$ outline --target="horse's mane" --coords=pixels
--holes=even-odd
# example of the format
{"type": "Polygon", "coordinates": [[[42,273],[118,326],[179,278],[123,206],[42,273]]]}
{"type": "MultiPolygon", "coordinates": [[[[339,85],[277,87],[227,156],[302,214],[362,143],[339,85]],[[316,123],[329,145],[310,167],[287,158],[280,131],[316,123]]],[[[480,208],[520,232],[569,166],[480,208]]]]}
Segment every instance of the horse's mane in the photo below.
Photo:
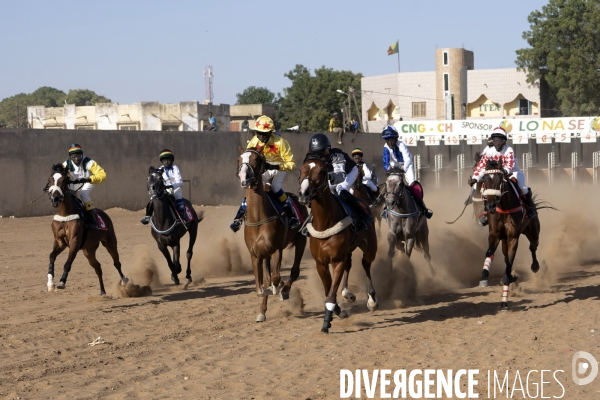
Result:
{"type": "Polygon", "coordinates": [[[160,176],[160,169],[156,168],[152,166],[150,166],[149,169],[149,174],[159,174],[160,176]]]}
{"type": "Polygon", "coordinates": [[[496,160],[488,159],[486,163],[486,167],[485,168],[486,170],[495,169],[502,169],[502,160],[496,160]]]}
{"type": "Polygon", "coordinates": [[[67,173],[68,171],[68,169],[61,164],[63,163],[59,163],[57,164],[53,164],[52,167],[52,172],[57,172],[63,174],[67,173]]]}
{"type": "Polygon", "coordinates": [[[391,165],[387,172],[388,175],[393,174],[399,174],[404,175],[405,173],[405,172],[401,166],[397,165],[391,165]]]}
{"type": "Polygon", "coordinates": [[[316,153],[312,152],[308,152],[306,155],[304,160],[303,163],[310,160],[318,160],[322,162],[323,161],[320,155],[316,153]]]}

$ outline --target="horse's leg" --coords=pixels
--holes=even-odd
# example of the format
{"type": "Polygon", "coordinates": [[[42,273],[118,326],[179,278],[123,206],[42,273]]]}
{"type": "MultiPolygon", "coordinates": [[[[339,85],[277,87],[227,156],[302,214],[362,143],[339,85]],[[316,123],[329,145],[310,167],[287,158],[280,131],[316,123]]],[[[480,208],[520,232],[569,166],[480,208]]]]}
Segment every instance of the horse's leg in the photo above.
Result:
{"type": "Polygon", "coordinates": [[[180,248],[181,250],[180,242],[179,242],[174,246],[172,247],[173,251],[173,262],[175,269],[174,274],[177,275],[182,272],[182,268],[180,262],[180,248]]]}
{"type": "Polygon", "coordinates": [[[352,264],[352,254],[353,253],[349,252],[346,263],[345,263],[343,275],[342,280],[342,293],[341,291],[342,296],[346,301],[351,303],[355,301],[356,299],[355,295],[349,291],[348,286],[348,282],[349,272],[351,268],[352,264]]]}
{"type": "Polygon", "coordinates": [[[107,240],[101,242],[113,260],[114,267],[116,268],[121,278],[120,283],[122,285],[126,285],[129,280],[122,272],[122,267],[120,261],[120,259],[117,248],[117,241],[116,236],[114,232],[109,230],[107,240]]]}
{"type": "Polygon", "coordinates": [[[77,237],[72,237],[69,241],[69,253],[66,261],[64,265],[64,270],[59,282],[56,286],[57,289],[65,289],[66,284],[69,273],[73,262],[76,257],[77,253],[80,249],[80,239],[77,237]]]}
{"type": "Polygon", "coordinates": [[[303,235],[297,232],[295,239],[295,250],[294,261],[290,273],[290,277],[285,283],[280,296],[280,300],[285,300],[289,299],[289,294],[292,284],[296,281],[299,276],[300,272],[300,266],[301,260],[306,246],[307,238],[303,235]]]}
{"type": "Polygon", "coordinates": [[[63,250],[67,247],[65,242],[61,239],[54,239],[53,249],[49,256],[48,279],[47,286],[49,291],[55,290],[55,286],[53,281],[54,275],[54,264],[57,257],[63,250]]]}
{"type": "Polygon", "coordinates": [[[263,297],[259,312],[255,320],[257,322],[262,322],[266,321],[266,316],[267,302],[269,293],[264,289],[263,276],[264,278],[263,268],[263,264],[264,260],[260,257],[256,256],[251,253],[252,264],[254,273],[255,279],[256,292],[258,297],[263,297]]]}
{"type": "Polygon", "coordinates": [[[84,249],[83,252],[84,255],[87,259],[90,265],[95,271],[98,277],[100,286],[100,296],[106,295],[106,293],[103,281],[102,274],[101,264],[97,260],[95,255],[99,245],[99,242],[96,246],[88,249],[84,249]]]}
{"type": "Polygon", "coordinates": [[[282,261],[283,249],[277,249],[274,254],[271,258],[275,257],[274,263],[274,267],[271,272],[271,290],[274,296],[279,294],[279,289],[281,289],[284,283],[281,281],[280,270],[282,261]]]}
{"type": "Polygon", "coordinates": [[[434,270],[431,261],[430,249],[428,239],[429,232],[426,218],[416,234],[417,238],[417,241],[420,245],[423,250],[425,259],[429,267],[431,275],[434,275],[434,270]]]}
{"type": "Polygon", "coordinates": [[[516,277],[512,275],[512,266],[514,262],[515,257],[518,246],[518,237],[510,237],[506,240],[507,244],[506,263],[506,267],[505,272],[502,279],[503,289],[502,299],[501,304],[501,310],[504,311],[508,310],[508,303],[507,305],[509,288],[509,284],[516,281],[516,277]]]}
{"type": "MultiPolygon", "coordinates": [[[[392,259],[393,258],[395,254],[395,250],[397,239],[397,235],[395,229],[396,224],[390,224],[387,236],[387,240],[389,245],[388,254],[388,258],[392,259]]],[[[388,215],[388,222],[390,217],[388,215]]]]}
{"type": "Polygon", "coordinates": [[[159,249],[165,258],[168,264],[168,266],[172,274],[171,273],[171,278],[173,281],[175,285],[179,285],[179,280],[176,273],[175,272],[176,268],[171,258],[171,255],[168,250],[167,246],[166,246],[159,241],[161,240],[157,240],[157,244],[159,249]]]}
{"type": "Polygon", "coordinates": [[[325,311],[324,322],[322,327],[321,332],[328,333],[331,326],[331,321],[334,314],[340,314],[341,312],[340,308],[336,300],[337,296],[337,292],[343,275],[345,266],[344,267],[345,261],[341,261],[333,266],[333,275],[331,285],[329,292],[325,301],[325,311]]]}
{"type": "MultiPolygon", "coordinates": [[[[191,271],[191,260],[193,256],[193,249],[197,236],[198,223],[196,222],[191,224],[189,230],[189,240],[188,249],[186,253],[187,262],[186,275],[186,283],[183,288],[186,289],[188,285],[192,282],[191,271]]],[[[199,280],[202,281],[202,279],[199,280]]]]}
{"type": "Polygon", "coordinates": [[[488,242],[489,244],[488,249],[486,252],[486,256],[479,285],[481,287],[487,287],[488,285],[489,270],[492,262],[494,258],[494,254],[496,250],[499,243],[499,240],[496,235],[490,233],[488,237],[488,242]]]}
{"type": "Polygon", "coordinates": [[[540,267],[536,256],[536,252],[538,247],[539,241],[539,235],[540,229],[539,222],[539,218],[534,219],[536,220],[530,222],[524,232],[530,243],[529,249],[531,252],[532,257],[532,261],[531,268],[532,272],[537,273],[540,267]]]}

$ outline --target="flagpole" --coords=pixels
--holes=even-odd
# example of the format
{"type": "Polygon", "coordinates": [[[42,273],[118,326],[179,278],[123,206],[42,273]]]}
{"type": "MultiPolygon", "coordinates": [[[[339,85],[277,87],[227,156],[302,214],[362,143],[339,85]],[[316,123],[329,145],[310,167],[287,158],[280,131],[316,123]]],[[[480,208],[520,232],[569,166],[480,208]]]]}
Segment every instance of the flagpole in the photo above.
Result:
{"type": "Polygon", "coordinates": [[[397,41],[397,46],[398,62],[398,73],[400,73],[400,65],[399,48],[399,38],[397,41]]]}

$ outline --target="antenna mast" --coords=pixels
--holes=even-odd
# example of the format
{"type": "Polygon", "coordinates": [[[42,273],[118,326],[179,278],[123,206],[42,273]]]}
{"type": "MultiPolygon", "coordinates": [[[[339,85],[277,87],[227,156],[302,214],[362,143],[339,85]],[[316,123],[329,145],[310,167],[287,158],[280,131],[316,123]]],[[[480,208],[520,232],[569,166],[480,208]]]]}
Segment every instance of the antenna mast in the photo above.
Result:
{"type": "Polygon", "coordinates": [[[212,86],[213,76],[213,69],[212,65],[207,65],[209,66],[205,66],[204,71],[205,84],[206,94],[206,98],[212,105],[213,101],[213,91],[212,86]]]}

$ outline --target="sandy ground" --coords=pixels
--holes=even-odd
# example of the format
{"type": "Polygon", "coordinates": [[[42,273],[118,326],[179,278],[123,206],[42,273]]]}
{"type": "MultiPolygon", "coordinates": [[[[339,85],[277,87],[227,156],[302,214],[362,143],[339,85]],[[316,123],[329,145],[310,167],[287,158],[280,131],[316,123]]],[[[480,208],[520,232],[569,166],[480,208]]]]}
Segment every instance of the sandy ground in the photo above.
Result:
{"type": "MultiPolygon", "coordinates": [[[[52,241],[49,217],[0,220],[0,398],[109,399],[252,399],[327,399],[340,397],[340,369],[479,369],[479,398],[487,398],[487,371],[509,372],[511,391],[516,370],[524,377],[529,370],[564,370],[557,375],[564,388],[566,399],[597,399],[600,395],[600,378],[588,386],[576,386],[571,379],[571,358],[575,351],[587,351],[600,359],[598,299],[600,295],[600,248],[598,238],[597,188],[545,187],[538,192],[562,211],[541,211],[542,237],[538,256],[542,263],[541,271],[534,275],[528,270],[531,259],[526,238],[522,239],[516,262],[519,284],[511,286],[509,312],[499,312],[501,289],[497,284],[503,267],[500,249],[492,266],[493,277],[488,288],[476,288],[484,259],[487,230],[475,225],[469,210],[455,225],[445,225],[459,214],[468,189],[429,192],[427,203],[436,212],[430,223],[430,238],[435,275],[431,276],[421,254],[415,252],[410,262],[398,253],[391,265],[387,259],[386,226],[382,226],[378,258],[374,265],[374,282],[381,305],[377,312],[368,312],[359,250],[351,276],[351,290],[358,295],[355,304],[339,303],[351,316],[346,320],[334,320],[330,335],[321,334],[324,294],[308,249],[303,260],[300,280],[295,284],[289,302],[270,298],[266,324],[254,322],[260,300],[254,295],[254,282],[242,232],[234,235],[227,228],[235,207],[196,207],[205,211],[192,265],[193,279],[207,281],[185,289],[171,285],[168,269],[147,228],[138,223],[143,213],[110,208],[107,212],[115,223],[124,271],[136,284],[152,284],[152,296],[125,297],[118,288],[118,276],[105,249],[98,251],[108,295],[100,298],[97,277],[81,253],[76,259],[65,291],[47,292],[46,272],[52,241]],[[100,336],[104,343],[93,346],[88,345],[100,336]]],[[[547,374],[544,396],[561,396],[562,388],[547,374]]],[[[286,253],[284,276],[288,276],[292,253],[286,253]]],[[[56,262],[56,277],[62,273],[63,253],[56,262]]],[[[539,371],[530,378],[540,383],[539,371]]],[[[524,398],[519,390],[511,398],[524,398]]]]}

